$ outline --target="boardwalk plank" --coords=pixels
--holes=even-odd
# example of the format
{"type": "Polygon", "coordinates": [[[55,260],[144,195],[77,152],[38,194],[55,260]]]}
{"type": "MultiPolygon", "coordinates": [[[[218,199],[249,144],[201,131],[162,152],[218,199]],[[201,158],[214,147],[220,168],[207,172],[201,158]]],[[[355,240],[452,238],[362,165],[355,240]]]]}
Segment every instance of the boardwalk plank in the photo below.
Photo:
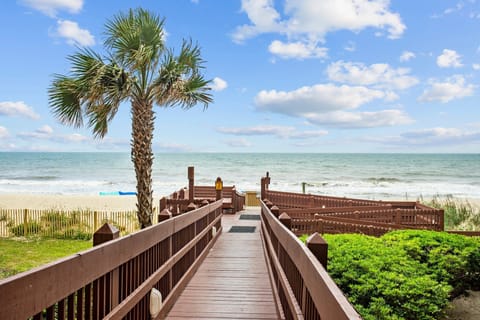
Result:
{"type": "MultiPolygon", "coordinates": [[[[225,232],[233,225],[250,226],[257,226],[255,233],[232,233],[224,232],[218,240],[197,272],[177,301],[166,319],[279,319],[272,292],[259,231],[260,227],[260,221],[244,220],[239,220],[239,215],[225,215],[222,221],[225,232]]],[[[254,212],[241,212],[243,213],[258,214],[258,208],[254,212]]]]}

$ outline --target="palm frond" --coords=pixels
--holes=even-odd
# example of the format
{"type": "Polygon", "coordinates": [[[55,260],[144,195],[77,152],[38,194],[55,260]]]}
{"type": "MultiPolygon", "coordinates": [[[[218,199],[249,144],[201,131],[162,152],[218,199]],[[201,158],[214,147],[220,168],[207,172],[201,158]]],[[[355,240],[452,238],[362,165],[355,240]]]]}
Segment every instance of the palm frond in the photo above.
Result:
{"type": "Polygon", "coordinates": [[[152,62],[157,62],[164,49],[164,32],[163,28],[164,20],[158,16],[143,9],[140,8],[131,10],[127,13],[120,13],[106,23],[106,34],[105,47],[112,50],[112,53],[117,61],[125,68],[129,69],[142,70],[142,68],[149,67],[152,62]]]}
{"type": "Polygon", "coordinates": [[[61,123],[73,126],[77,128],[83,126],[83,119],[81,103],[82,90],[79,82],[72,78],[61,75],[55,75],[52,84],[48,90],[50,106],[54,115],[61,123]]]}

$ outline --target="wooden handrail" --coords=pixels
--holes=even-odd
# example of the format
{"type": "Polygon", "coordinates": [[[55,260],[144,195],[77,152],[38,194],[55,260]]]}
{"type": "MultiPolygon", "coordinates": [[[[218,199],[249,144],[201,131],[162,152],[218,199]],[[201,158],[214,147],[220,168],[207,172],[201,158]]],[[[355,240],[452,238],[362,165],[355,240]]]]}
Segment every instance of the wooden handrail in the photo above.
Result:
{"type": "MultiPolygon", "coordinates": [[[[54,304],[64,305],[64,299],[68,297],[68,304],[72,305],[78,301],[86,305],[78,307],[85,313],[98,311],[100,318],[122,304],[123,300],[139,300],[132,298],[132,292],[139,290],[143,293],[151,284],[152,276],[156,279],[165,272],[170,272],[180,259],[198,247],[200,240],[209,242],[198,249],[204,252],[208,245],[218,238],[208,234],[214,225],[221,232],[220,218],[222,201],[218,201],[186,214],[181,215],[137,232],[49,264],[8,278],[0,281],[0,319],[9,319],[13,314],[17,318],[24,319],[34,316],[46,309],[51,311],[54,304]],[[137,286],[129,281],[128,287],[122,289],[125,297],[118,299],[118,291],[111,296],[113,287],[119,289],[120,275],[123,271],[125,277],[136,278],[137,286]],[[149,250],[163,243],[169,244],[165,252],[159,246],[156,250],[160,256],[153,256],[149,250]],[[184,242],[183,246],[173,251],[173,239],[176,236],[184,242]],[[89,294],[98,284],[105,292],[98,294],[93,291],[93,297],[89,294]],[[92,310],[87,310],[87,303],[90,309],[91,300],[97,296],[104,304],[94,300],[92,310]],[[131,271],[131,266],[136,266],[141,260],[144,255],[148,262],[142,263],[142,267],[135,267],[131,271]],[[201,230],[196,230],[195,226],[201,221],[206,221],[201,230]],[[79,299],[75,299],[75,294],[84,292],[85,300],[81,294],[79,299]],[[153,264],[158,265],[157,269],[153,271],[153,264]],[[168,265],[170,269],[165,271],[164,265],[168,265]],[[127,272],[133,272],[130,276],[127,272]],[[147,284],[143,284],[146,278],[147,284]],[[97,306],[101,311],[96,310],[97,306]]],[[[202,256],[198,253],[193,255],[197,260],[202,256]]],[[[171,282],[170,286],[177,285],[171,282]]],[[[168,294],[172,294],[170,289],[168,294]]]]}
{"type": "MultiPolygon", "coordinates": [[[[276,257],[280,261],[288,257],[301,277],[301,284],[303,288],[300,300],[287,291],[283,291],[281,295],[288,295],[292,299],[296,299],[298,305],[302,307],[302,313],[311,308],[306,307],[310,300],[313,302],[315,311],[308,311],[316,313],[322,318],[329,319],[362,319],[340,290],[310,250],[285,227],[279,221],[268,208],[263,201],[261,201],[262,213],[262,221],[265,226],[264,237],[269,249],[269,256],[276,257]],[[284,251],[287,256],[277,256],[284,251]]],[[[297,312],[288,308],[289,314],[293,317],[297,312]]],[[[292,286],[290,280],[288,285],[292,286]]],[[[276,287],[280,291],[283,289],[276,287]]]]}

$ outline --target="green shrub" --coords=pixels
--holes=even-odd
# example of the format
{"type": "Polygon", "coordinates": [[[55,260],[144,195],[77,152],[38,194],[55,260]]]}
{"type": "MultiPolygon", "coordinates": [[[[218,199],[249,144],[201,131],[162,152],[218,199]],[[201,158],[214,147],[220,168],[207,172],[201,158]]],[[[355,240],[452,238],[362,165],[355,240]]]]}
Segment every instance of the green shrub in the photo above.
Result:
{"type": "Polygon", "coordinates": [[[324,235],[329,245],[329,273],[354,306],[366,320],[372,319],[422,319],[429,320],[437,319],[448,303],[448,295],[452,287],[445,282],[439,282],[430,272],[426,265],[410,257],[402,247],[393,246],[382,239],[354,234],[345,234],[341,235],[324,235]]]}
{"type": "Polygon", "coordinates": [[[408,230],[403,231],[397,231],[386,234],[381,238],[389,247],[398,247],[405,251],[410,258],[425,265],[438,282],[446,282],[454,288],[451,294],[453,297],[463,293],[468,289],[476,289],[480,288],[480,239],[442,232],[427,231],[421,230],[408,230]]]}
{"type": "MultiPolygon", "coordinates": [[[[32,222],[27,222],[26,227],[27,225],[27,234],[30,235],[38,235],[42,230],[42,226],[38,223],[34,221],[30,221],[32,222]]],[[[9,230],[13,235],[18,237],[23,236],[25,236],[25,224],[21,223],[21,224],[10,226],[9,230]]]]}

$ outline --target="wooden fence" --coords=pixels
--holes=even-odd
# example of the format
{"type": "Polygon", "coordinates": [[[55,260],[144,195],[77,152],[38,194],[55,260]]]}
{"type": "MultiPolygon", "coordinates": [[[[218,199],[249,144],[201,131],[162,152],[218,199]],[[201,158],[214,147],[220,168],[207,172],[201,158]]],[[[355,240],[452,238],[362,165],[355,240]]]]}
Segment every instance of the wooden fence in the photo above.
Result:
{"type": "Polygon", "coordinates": [[[222,202],[218,201],[183,215],[169,219],[161,223],[52,263],[11,277],[0,281],[0,319],[66,319],[149,319],[150,290],[154,287],[161,292],[163,299],[163,306],[157,319],[163,318],[182,290],[211,248],[221,232],[222,202]]]}
{"type": "Polygon", "coordinates": [[[386,204],[380,201],[356,199],[350,198],[344,198],[325,196],[305,194],[300,194],[287,192],[283,192],[267,190],[265,197],[261,200],[267,199],[281,209],[292,208],[310,208],[315,207],[319,208],[326,207],[342,207],[365,206],[381,206],[386,204]]]}
{"type": "Polygon", "coordinates": [[[135,211],[103,211],[81,210],[57,210],[53,209],[43,210],[21,209],[0,209],[0,237],[23,236],[36,236],[62,238],[84,238],[92,235],[103,223],[107,222],[117,227],[120,231],[122,235],[128,234],[139,230],[138,218],[135,211]]]}
{"type": "Polygon", "coordinates": [[[311,251],[286,227],[285,227],[262,200],[261,205],[262,234],[265,244],[267,261],[272,272],[274,290],[278,295],[282,308],[284,319],[362,319],[343,294],[311,251]]]}

